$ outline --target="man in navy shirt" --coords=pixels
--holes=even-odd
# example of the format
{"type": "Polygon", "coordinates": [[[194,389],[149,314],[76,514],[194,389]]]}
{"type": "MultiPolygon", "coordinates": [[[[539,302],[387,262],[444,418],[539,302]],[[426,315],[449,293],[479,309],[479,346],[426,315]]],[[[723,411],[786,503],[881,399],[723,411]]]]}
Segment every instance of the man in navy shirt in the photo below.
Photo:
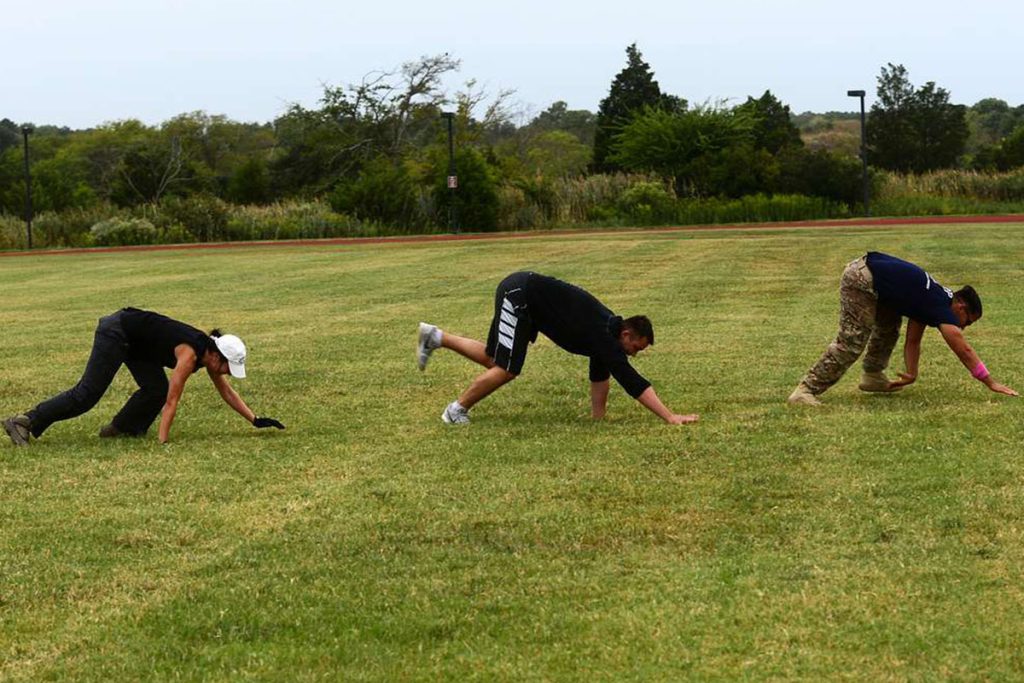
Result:
{"type": "Polygon", "coordinates": [[[818,397],[838,380],[867,347],[863,363],[864,373],[858,388],[870,392],[894,392],[917,380],[922,334],[927,326],[936,327],[950,348],[975,378],[997,393],[1016,396],[1017,392],[995,381],[963,336],[962,330],[982,317],[982,305],[976,290],[967,286],[955,292],[939,284],[923,268],[884,253],[870,252],[847,265],[842,277],[840,289],[840,331],[821,358],[808,372],[787,400],[792,404],[819,405],[818,397]],[[893,382],[883,374],[899,335],[899,330],[903,316],[909,319],[904,348],[905,371],[893,382]]]}
{"type": "Polygon", "coordinates": [[[699,416],[674,414],[661,402],[650,383],[630,365],[629,358],[655,342],[651,322],[644,316],[635,316],[625,320],[615,315],[592,295],[581,288],[548,276],[527,272],[516,272],[504,279],[496,290],[494,315],[486,343],[454,335],[426,323],[420,323],[417,347],[419,368],[424,369],[433,350],[444,346],[487,368],[457,400],[448,405],[441,417],[448,425],[469,423],[468,410],[478,402],[519,375],[525,361],[528,345],[536,340],[538,332],[543,333],[563,349],[589,358],[592,416],[599,420],[605,414],[609,389],[609,377],[613,377],[635,399],[671,425],[696,422],[699,416]]]}

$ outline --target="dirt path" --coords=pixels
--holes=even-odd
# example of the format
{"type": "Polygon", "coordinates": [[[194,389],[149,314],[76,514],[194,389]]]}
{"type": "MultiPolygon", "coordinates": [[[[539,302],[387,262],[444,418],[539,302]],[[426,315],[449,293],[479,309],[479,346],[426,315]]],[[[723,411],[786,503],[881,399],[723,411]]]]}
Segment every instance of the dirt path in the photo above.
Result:
{"type": "Polygon", "coordinates": [[[526,239],[556,236],[640,234],[647,233],[734,230],[763,230],[805,228],[834,228],[939,224],[1024,223],[1024,214],[1009,215],[947,216],[896,218],[873,218],[788,222],[630,228],[596,229],[567,229],[544,231],[417,235],[389,237],[368,237],[226,242],[57,249],[0,252],[0,257],[41,256],[53,256],[75,254],[95,254],[120,252],[225,249],[263,247],[340,246],[374,244],[398,244],[477,240],[526,239]]]}

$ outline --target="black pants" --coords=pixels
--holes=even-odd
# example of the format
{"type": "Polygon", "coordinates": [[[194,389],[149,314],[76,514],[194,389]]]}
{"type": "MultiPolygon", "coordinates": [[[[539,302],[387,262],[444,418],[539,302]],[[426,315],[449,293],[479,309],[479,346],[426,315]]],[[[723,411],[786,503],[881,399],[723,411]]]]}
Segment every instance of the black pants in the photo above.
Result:
{"type": "Polygon", "coordinates": [[[163,367],[156,363],[132,358],[131,349],[121,324],[119,312],[100,319],[96,330],[91,354],[81,379],[74,387],[40,404],[26,414],[30,419],[32,433],[38,438],[53,423],[79,416],[93,408],[105,393],[122,364],[126,365],[139,387],[113,419],[112,424],[123,433],[137,435],[144,434],[159,414],[166,400],[168,381],[163,367]]]}

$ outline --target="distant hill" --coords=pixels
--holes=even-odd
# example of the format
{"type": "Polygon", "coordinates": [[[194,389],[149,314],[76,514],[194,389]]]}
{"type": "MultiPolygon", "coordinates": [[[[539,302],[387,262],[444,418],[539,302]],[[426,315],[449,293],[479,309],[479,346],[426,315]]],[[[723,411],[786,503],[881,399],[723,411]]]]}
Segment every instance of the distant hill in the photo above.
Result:
{"type": "Polygon", "coordinates": [[[860,144],[860,112],[835,112],[817,113],[808,111],[793,116],[791,120],[798,129],[805,145],[812,149],[827,149],[857,157],[860,144]]]}

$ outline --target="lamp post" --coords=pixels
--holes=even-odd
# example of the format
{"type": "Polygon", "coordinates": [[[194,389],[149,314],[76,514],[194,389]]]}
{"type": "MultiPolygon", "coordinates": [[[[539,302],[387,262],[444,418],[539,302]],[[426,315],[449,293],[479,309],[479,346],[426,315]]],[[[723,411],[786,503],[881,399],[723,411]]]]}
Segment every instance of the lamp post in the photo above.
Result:
{"type": "Polygon", "coordinates": [[[34,130],[33,126],[25,124],[22,128],[24,147],[25,190],[25,217],[27,233],[27,245],[28,249],[32,249],[33,244],[32,237],[32,226],[33,212],[31,188],[31,181],[29,155],[29,136],[34,130]]]}
{"type": "Polygon", "coordinates": [[[870,216],[869,197],[869,186],[867,156],[866,137],[865,90],[848,90],[847,95],[851,97],[859,97],[860,101],[860,125],[861,136],[860,155],[862,162],[862,179],[863,191],[864,213],[865,217],[870,216]]]}
{"type": "Polygon", "coordinates": [[[455,200],[456,196],[455,193],[458,186],[458,181],[456,170],[454,152],[453,130],[454,112],[442,112],[442,118],[446,119],[447,125],[447,133],[449,157],[449,161],[447,179],[447,186],[449,194],[448,211],[448,224],[449,232],[459,232],[456,223],[455,200]]]}

